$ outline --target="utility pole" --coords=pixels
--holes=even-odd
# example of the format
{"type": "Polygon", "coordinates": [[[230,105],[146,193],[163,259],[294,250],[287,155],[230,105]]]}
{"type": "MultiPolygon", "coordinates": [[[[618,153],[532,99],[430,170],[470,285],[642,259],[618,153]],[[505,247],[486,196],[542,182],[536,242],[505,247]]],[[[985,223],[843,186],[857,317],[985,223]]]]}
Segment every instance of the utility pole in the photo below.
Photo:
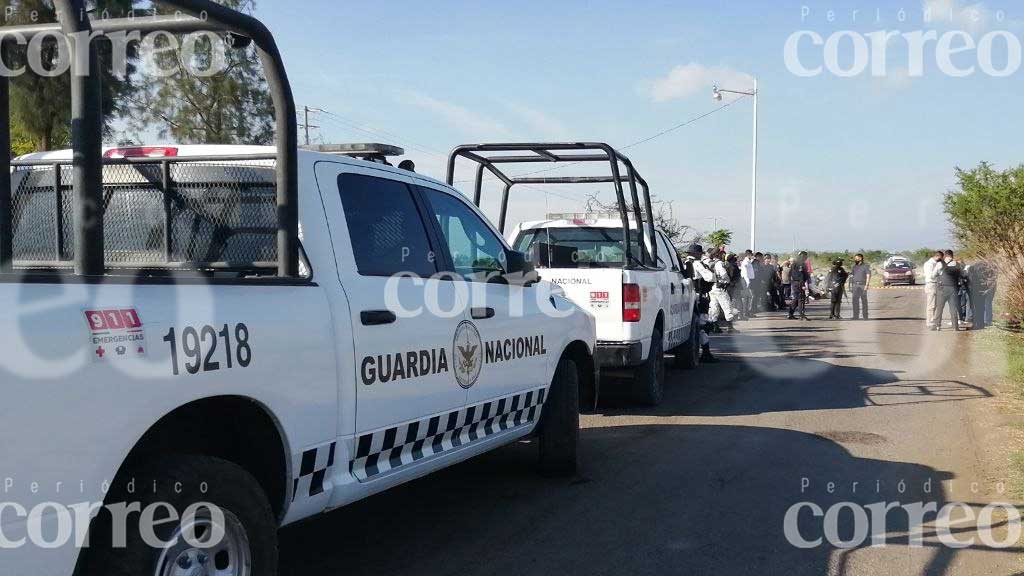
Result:
{"type": "Polygon", "coordinates": [[[758,102],[759,92],[757,80],[754,78],[754,86],[752,90],[748,91],[741,91],[722,89],[716,85],[713,89],[713,98],[717,101],[723,101],[723,93],[728,93],[753,97],[753,139],[751,201],[751,221],[750,226],[751,234],[750,245],[751,249],[756,251],[757,217],[757,180],[758,158],[758,102]]]}
{"type": "Polygon", "coordinates": [[[319,126],[310,124],[310,112],[322,112],[322,110],[314,108],[310,108],[309,106],[303,106],[304,122],[302,125],[305,135],[305,146],[308,147],[311,145],[310,128],[320,128],[319,126]]]}
{"type": "Polygon", "coordinates": [[[753,93],[753,137],[752,170],[751,226],[751,249],[756,251],[757,235],[757,181],[758,159],[758,88],[757,81],[755,78],[753,93]]]}

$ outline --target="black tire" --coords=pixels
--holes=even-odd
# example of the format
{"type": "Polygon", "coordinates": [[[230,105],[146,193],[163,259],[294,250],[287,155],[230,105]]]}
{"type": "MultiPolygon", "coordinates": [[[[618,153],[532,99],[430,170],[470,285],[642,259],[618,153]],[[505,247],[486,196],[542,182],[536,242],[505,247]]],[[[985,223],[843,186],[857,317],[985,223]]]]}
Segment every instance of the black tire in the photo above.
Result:
{"type": "Polygon", "coordinates": [[[562,358],[557,365],[547,400],[545,402],[539,425],[538,440],[539,454],[538,467],[541,474],[545,476],[556,477],[570,476],[576,473],[578,461],[578,448],[580,413],[579,406],[579,388],[580,376],[575,362],[568,358],[562,358]]]}
{"type": "MultiPolygon", "coordinates": [[[[126,502],[130,505],[138,502],[142,510],[155,503],[168,503],[181,516],[191,505],[202,502],[210,503],[236,518],[247,541],[252,576],[272,576],[277,574],[278,562],[277,524],[273,511],[261,486],[247,471],[229,461],[203,456],[168,455],[140,467],[133,473],[128,473],[108,501],[114,503],[126,502]],[[129,493],[126,488],[133,479],[134,493],[129,493]],[[175,488],[180,481],[180,490],[175,488]]],[[[160,574],[158,565],[161,561],[173,563],[179,554],[172,551],[169,555],[145,542],[139,529],[139,514],[130,514],[128,518],[126,547],[113,546],[111,540],[112,528],[110,514],[103,511],[93,524],[90,533],[90,545],[79,564],[75,576],[136,576],[142,574],[160,574]]],[[[156,525],[154,532],[161,540],[169,541],[181,527],[180,521],[156,525]]],[[[228,567],[223,563],[241,561],[225,552],[211,556],[206,554],[206,561],[223,570],[228,567]]],[[[159,510],[156,518],[166,518],[166,510],[159,510]]],[[[197,535],[200,541],[205,536],[197,535]]]]}
{"type": "Polygon", "coordinates": [[[635,396],[638,402],[647,406],[657,406],[662,402],[663,396],[665,372],[664,361],[663,338],[661,329],[655,329],[652,335],[649,356],[646,362],[634,369],[635,396]]]}
{"type": "Polygon", "coordinates": [[[674,367],[689,370],[696,369],[700,364],[701,352],[702,354],[700,332],[702,328],[699,325],[699,315],[694,315],[691,321],[690,334],[689,339],[675,350],[675,354],[674,367]]]}

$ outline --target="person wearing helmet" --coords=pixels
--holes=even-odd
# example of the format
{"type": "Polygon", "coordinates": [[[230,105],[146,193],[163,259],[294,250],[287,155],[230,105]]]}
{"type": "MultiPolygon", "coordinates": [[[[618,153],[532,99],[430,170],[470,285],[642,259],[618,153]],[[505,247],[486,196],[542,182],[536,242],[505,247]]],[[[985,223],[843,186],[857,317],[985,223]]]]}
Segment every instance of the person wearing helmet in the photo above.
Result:
{"type": "Polygon", "coordinates": [[[832,267],[827,276],[825,286],[829,293],[831,301],[831,310],[829,320],[841,320],[841,309],[843,298],[845,294],[846,283],[849,275],[845,269],[843,259],[837,259],[832,263],[832,267]]]}
{"type": "Polygon", "coordinates": [[[687,256],[683,267],[685,276],[692,279],[693,285],[698,298],[697,307],[698,321],[700,325],[701,353],[700,361],[704,363],[715,363],[719,360],[710,352],[710,338],[708,333],[712,330],[712,324],[710,319],[711,299],[710,295],[715,283],[714,265],[704,262],[704,248],[697,244],[692,244],[686,249],[687,256]]]}
{"type": "Polygon", "coordinates": [[[710,292],[710,318],[719,330],[733,331],[733,321],[738,317],[731,291],[739,274],[735,267],[730,268],[723,257],[723,253],[716,250],[712,252],[708,260],[715,277],[714,284],[710,292]]]}

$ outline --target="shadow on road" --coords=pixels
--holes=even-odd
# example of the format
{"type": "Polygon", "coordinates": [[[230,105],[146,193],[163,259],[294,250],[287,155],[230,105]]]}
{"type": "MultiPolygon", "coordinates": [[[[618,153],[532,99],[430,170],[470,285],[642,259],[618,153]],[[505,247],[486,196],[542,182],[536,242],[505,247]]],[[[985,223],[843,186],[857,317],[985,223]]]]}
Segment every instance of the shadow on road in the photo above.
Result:
{"type": "MultiPolygon", "coordinates": [[[[807,347],[829,346],[820,337],[810,344],[797,337],[773,336],[772,350],[788,350],[787,356],[749,356],[749,346],[743,346],[743,359],[726,353],[720,355],[725,363],[702,367],[700,371],[669,371],[666,379],[665,402],[657,408],[647,409],[635,405],[630,391],[631,383],[628,374],[607,374],[602,377],[602,400],[598,413],[608,415],[643,414],[653,415],[730,416],[809,410],[828,410],[971,400],[993,396],[985,388],[957,379],[901,379],[899,371],[837,365],[811,357],[815,352],[807,347]]],[[[838,356],[831,352],[823,356],[830,359],[838,356]]]]}
{"type": "MultiPolygon", "coordinates": [[[[282,532],[282,574],[411,575],[532,574],[824,574],[836,549],[826,542],[812,549],[796,549],[784,536],[784,518],[792,505],[808,500],[827,510],[836,502],[936,502],[940,509],[945,501],[942,482],[949,475],[923,466],[855,457],[834,441],[816,435],[763,427],[670,425],[639,425],[582,429],[580,476],[570,480],[545,480],[534,474],[535,447],[525,442],[510,446],[282,532]],[[828,482],[835,482],[835,494],[827,493],[828,482]]],[[[944,573],[955,551],[927,546],[917,551],[932,573],[944,573]]],[[[800,536],[811,541],[823,535],[824,521],[806,512],[799,517],[800,536]]],[[[898,534],[907,530],[906,513],[889,512],[884,531],[898,534]]],[[[850,511],[839,518],[839,537],[848,538],[854,533],[850,511]]]]}

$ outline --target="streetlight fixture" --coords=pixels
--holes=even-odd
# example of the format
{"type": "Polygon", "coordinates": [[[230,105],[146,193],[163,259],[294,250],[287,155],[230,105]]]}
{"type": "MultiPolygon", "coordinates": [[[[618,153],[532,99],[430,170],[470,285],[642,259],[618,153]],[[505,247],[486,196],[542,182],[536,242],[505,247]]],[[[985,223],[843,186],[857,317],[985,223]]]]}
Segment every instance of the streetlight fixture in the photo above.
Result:
{"type": "Polygon", "coordinates": [[[742,91],[723,89],[719,88],[717,85],[713,86],[712,98],[716,101],[722,101],[725,93],[735,94],[743,96],[753,96],[753,149],[752,172],[752,191],[751,195],[752,199],[751,210],[751,249],[756,251],[757,207],[757,176],[758,154],[758,98],[759,92],[756,79],[754,79],[754,86],[753,90],[747,91],[742,91]]]}

